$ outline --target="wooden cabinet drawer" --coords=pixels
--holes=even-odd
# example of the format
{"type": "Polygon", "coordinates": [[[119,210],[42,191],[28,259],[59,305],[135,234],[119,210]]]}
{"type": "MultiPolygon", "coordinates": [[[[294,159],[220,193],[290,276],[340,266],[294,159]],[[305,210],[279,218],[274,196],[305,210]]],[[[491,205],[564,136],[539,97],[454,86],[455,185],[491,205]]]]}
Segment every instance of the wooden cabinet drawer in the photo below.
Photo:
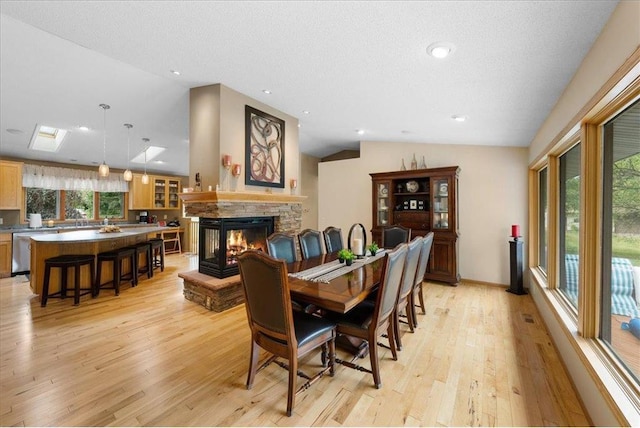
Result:
{"type": "Polygon", "coordinates": [[[396,211],[394,214],[394,223],[403,225],[405,227],[409,227],[413,229],[429,229],[429,219],[428,212],[426,211],[408,212],[410,211],[396,211]]]}

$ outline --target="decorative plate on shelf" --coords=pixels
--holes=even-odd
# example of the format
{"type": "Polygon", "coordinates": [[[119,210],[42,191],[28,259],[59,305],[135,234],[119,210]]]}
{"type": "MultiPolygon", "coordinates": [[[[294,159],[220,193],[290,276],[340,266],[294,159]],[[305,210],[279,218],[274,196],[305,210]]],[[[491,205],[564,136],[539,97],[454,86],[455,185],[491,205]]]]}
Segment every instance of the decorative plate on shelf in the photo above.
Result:
{"type": "Polygon", "coordinates": [[[417,181],[411,180],[406,183],[406,188],[408,192],[413,193],[417,192],[419,189],[419,185],[417,181]]]}
{"type": "Polygon", "coordinates": [[[388,189],[385,185],[385,187],[381,187],[379,192],[381,197],[385,197],[388,196],[388,189]]]}

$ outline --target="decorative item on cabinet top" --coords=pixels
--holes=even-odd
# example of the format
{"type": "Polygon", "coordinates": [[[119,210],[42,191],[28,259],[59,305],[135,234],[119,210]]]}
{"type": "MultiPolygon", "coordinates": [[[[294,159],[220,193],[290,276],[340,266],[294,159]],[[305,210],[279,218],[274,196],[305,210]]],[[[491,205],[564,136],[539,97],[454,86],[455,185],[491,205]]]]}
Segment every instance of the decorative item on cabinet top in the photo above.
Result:
{"type": "Polygon", "coordinates": [[[417,181],[413,180],[406,182],[406,190],[410,193],[414,193],[418,191],[420,186],[419,185],[417,181]]]}

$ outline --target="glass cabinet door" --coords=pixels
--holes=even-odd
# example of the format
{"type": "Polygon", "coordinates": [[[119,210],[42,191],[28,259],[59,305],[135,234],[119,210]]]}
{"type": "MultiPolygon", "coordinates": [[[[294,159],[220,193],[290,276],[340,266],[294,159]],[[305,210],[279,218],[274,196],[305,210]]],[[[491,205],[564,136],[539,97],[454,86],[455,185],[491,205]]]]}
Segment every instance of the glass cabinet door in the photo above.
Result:
{"type": "Polygon", "coordinates": [[[377,212],[377,226],[384,226],[388,225],[389,221],[390,199],[390,182],[383,182],[377,184],[377,204],[376,208],[377,212]]]}
{"type": "Polygon", "coordinates": [[[433,198],[432,215],[433,223],[432,228],[438,230],[449,229],[449,183],[447,178],[434,178],[432,181],[432,190],[433,198]]]}
{"type": "Polygon", "coordinates": [[[167,208],[176,209],[179,207],[179,195],[178,197],[180,181],[176,180],[168,180],[168,204],[167,208]]]}
{"type": "Polygon", "coordinates": [[[154,178],[154,208],[165,208],[165,180],[161,178],[154,178]]]}

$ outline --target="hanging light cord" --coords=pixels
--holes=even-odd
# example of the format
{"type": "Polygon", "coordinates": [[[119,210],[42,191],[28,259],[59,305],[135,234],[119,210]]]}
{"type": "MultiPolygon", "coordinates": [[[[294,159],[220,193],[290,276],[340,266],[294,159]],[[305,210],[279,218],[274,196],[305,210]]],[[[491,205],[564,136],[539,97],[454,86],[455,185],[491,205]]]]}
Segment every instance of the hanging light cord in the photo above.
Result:
{"type": "Polygon", "coordinates": [[[110,107],[110,106],[106,104],[99,104],[101,105],[99,106],[103,108],[104,124],[103,145],[103,164],[106,163],[106,136],[107,132],[106,127],[106,110],[111,108],[110,107]]]}

